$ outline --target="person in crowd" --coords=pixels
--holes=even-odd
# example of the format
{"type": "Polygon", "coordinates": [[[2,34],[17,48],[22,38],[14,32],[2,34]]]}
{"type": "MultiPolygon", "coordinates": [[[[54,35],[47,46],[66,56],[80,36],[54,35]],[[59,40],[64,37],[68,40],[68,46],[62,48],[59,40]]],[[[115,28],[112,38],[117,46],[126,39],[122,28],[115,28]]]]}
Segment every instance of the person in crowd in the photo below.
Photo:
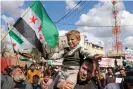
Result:
{"type": "Polygon", "coordinates": [[[38,66],[38,69],[41,74],[41,79],[43,77],[44,67],[42,62],[40,62],[38,66]]]}
{"type": "MultiPolygon", "coordinates": [[[[91,60],[86,59],[81,66],[78,74],[78,78],[76,86],[75,85],[74,89],[99,89],[96,83],[94,82],[92,78],[94,76],[92,75],[93,73],[92,74],[93,70],[95,70],[93,65],[93,61],[91,60]]],[[[63,82],[62,82],[58,84],[61,88],[58,89],[72,89],[72,84],[69,82],[65,81],[63,82]]]]}
{"type": "Polygon", "coordinates": [[[52,68],[52,79],[54,80],[58,74],[59,72],[59,68],[60,67],[56,66],[52,68]]]}
{"type": "Polygon", "coordinates": [[[119,70],[120,74],[120,75],[117,76],[120,78],[122,78],[126,76],[126,74],[125,69],[121,69],[119,70]]]}
{"type": "Polygon", "coordinates": [[[28,69],[27,63],[24,68],[24,74],[27,75],[28,69]]]}
{"type": "Polygon", "coordinates": [[[35,64],[31,64],[30,68],[27,73],[27,78],[30,83],[33,83],[32,79],[33,81],[33,77],[34,75],[38,75],[40,79],[40,75],[41,75],[39,71],[37,69],[36,71],[35,64]]]}
{"type": "Polygon", "coordinates": [[[12,69],[11,76],[6,76],[6,78],[3,78],[5,79],[0,81],[4,81],[2,85],[1,84],[1,89],[33,89],[31,84],[27,81],[25,76],[20,66],[16,66],[12,69]]]}
{"type": "Polygon", "coordinates": [[[10,76],[12,71],[12,68],[8,67],[6,67],[3,72],[4,75],[6,75],[10,76]]]}
{"type": "Polygon", "coordinates": [[[41,86],[37,83],[39,83],[39,76],[38,75],[34,75],[33,77],[33,81],[32,85],[33,89],[41,89],[41,86]]]}
{"type": "Polygon", "coordinates": [[[130,69],[127,73],[125,77],[124,76],[124,81],[121,83],[111,83],[107,85],[106,85],[104,89],[133,89],[133,69],[130,69]]]}
{"type": "Polygon", "coordinates": [[[10,76],[11,76],[12,69],[8,67],[4,68],[3,72],[1,74],[1,85],[3,85],[4,81],[4,79],[5,81],[7,77],[10,76]]]}
{"type": "Polygon", "coordinates": [[[40,86],[41,84],[41,89],[51,89],[52,86],[51,85],[53,81],[51,78],[51,71],[47,69],[48,70],[44,71],[44,79],[41,81],[40,86]]]}
{"type": "Polygon", "coordinates": [[[79,69],[81,65],[84,60],[85,57],[87,57],[91,59],[93,58],[94,59],[99,59],[103,56],[98,55],[96,56],[91,54],[91,52],[90,52],[79,45],[81,39],[80,36],[80,32],[76,30],[72,30],[67,33],[66,34],[67,39],[69,47],[63,48],[65,49],[61,51],[57,54],[55,54],[49,59],[54,59],[61,58],[65,59],[63,61],[63,65],[59,74],[60,74],[60,77],[59,82],[70,81],[68,82],[72,83],[73,87],[73,89],[77,81],[77,77],[79,70],[79,69]]]}
{"type": "Polygon", "coordinates": [[[105,86],[110,83],[115,83],[115,77],[116,79],[114,72],[113,73],[113,68],[112,67],[108,67],[107,69],[108,73],[106,74],[104,82],[104,86],[105,86]]]}
{"type": "Polygon", "coordinates": [[[100,72],[99,70],[95,70],[95,77],[94,75],[93,79],[98,86],[99,89],[103,89],[104,87],[104,78],[100,72]]]}

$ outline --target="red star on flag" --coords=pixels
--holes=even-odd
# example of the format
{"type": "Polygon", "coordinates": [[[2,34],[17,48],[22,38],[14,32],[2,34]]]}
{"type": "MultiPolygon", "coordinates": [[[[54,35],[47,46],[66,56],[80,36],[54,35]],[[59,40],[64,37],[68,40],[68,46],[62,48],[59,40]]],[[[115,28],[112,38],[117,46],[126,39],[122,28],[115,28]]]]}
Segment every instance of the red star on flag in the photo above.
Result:
{"type": "Polygon", "coordinates": [[[16,45],[16,43],[12,43],[12,46],[15,47],[16,45]]]}
{"type": "Polygon", "coordinates": [[[38,32],[40,32],[42,28],[41,24],[38,28],[38,32]]]}
{"type": "Polygon", "coordinates": [[[33,16],[29,19],[32,21],[30,22],[35,24],[35,21],[38,19],[33,16]]]}
{"type": "Polygon", "coordinates": [[[42,40],[43,38],[42,34],[39,34],[39,39],[42,40]]]}

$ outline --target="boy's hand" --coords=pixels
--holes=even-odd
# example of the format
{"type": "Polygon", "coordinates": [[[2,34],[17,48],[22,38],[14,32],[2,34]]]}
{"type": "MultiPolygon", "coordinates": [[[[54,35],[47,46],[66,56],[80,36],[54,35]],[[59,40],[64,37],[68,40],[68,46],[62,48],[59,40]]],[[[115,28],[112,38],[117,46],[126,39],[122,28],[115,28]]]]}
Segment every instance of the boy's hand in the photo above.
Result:
{"type": "Polygon", "coordinates": [[[105,56],[101,55],[98,54],[94,56],[94,61],[98,61],[97,62],[103,58],[105,56]]]}
{"type": "Polygon", "coordinates": [[[69,81],[66,81],[66,86],[65,84],[64,89],[72,89],[73,83],[69,81]]]}

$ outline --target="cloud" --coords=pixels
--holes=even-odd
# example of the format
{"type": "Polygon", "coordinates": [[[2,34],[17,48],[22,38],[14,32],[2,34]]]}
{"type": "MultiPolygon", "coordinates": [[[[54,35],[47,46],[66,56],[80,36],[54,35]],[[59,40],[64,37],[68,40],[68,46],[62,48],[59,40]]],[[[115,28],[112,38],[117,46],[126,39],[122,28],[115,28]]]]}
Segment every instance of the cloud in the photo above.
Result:
{"type": "Polygon", "coordinates": [[[17,17],[21,15],[22,13],[23,11],[24,13],[24,9],[22,7],[24,4],[24,0],[18,1],[12,1],[8,0],[10,1],[1,1],[1,6],[2,14],[5,13],[7,13],[14,17],[14,16],[17,17]]]}
{"type": "Polygon", "coordinates": [[[65,34],[69,31],[63,30],[59,30],[59,36],[65,36],[65,34]]]}
{"type": "Polygon", "coordinates": [[[67,0],[65,2],[66,3],[66,9],[73,9],[75,7],[75,9],[79,8],[81,6],[77,5],[77,3],[74,1],[73,0],[67,0]],[[76,5],[77,5],[77,6],[76,5]],[[76,7],[75,6],[76,6],[76,7]]]}
{"type": "MultiPolygon", "coordinates": [[[[109,38],[112,43],[112,27],[107,27],[110,26],[114,26],[114,21],[112,13],[112,5],[110,1],[101,0],[103,1],[100,2],[91,9],[87,12],[89,13],[83,14],[79,17],[81,18],[74,24],[78,25],[78,29],[80,32],[84,32],[90,34],[95,37],[101,39],[106,43],[109,38]],[[104,26],[106,27],[101,27],[104,26]]],[[[117,2],[117,9],[119,10],[118,21],[119,19],[118,23],[123,27],[119,28],[121,29],[122,40],[126,37],[133,34],[133,29],[132,31],[133,25],[133,14],[132,14],[125,10],[123,9],[125,8],[123,2],[119,2],[118,4],[117,2]]]]}
{"type": "MultiPolygon", "coordinates": [[[[111,8],[112,10],[111,6],[112,5],[108,3],[110,2],[106,3],[108,2],[104,2],[103,4],[100,3],[95,6],[95,7],[90,10],[89,11],[87,14],[83,14],[81,15],[79,20],[76,23],[76,25],[84,25],[82,26],[81,26],[78,28],[79,30],[84,32],[85,31],[89,33],[91,33],[95,36],[100,37],[104,38],[102,37],[110,37],[112,36],[111,32],[112,34],[112,27],[94,27],[97,26],[112,26],[114,25],[114,21],[112,15],[111,8]],[[93,27],[90,26],[95,26],[93,27]]],[[[133,25],[133,21],[132,23],[133,18],[133,14],[132,14],[125,10],[121,10],[121,8],[124,8],[123,3],[122,5],[122,1],[119,5],[120,10],[119,15],[120,15],[119,17],[120,25],[124,26],[125,25],[133,25]]],[[[121,28],[123,33],[123,28],[126,33],[127,34],[133,33],[132,28],[133,26],[126,26],[121,28]]]]}
{"type": "MultiPolygon", "coordinates": [[[[3,46],[7,45],[7,47],[11,49],[11,46],[9,45],[11,41],[8,35],[2,40],[1,44],[2,43],[1,47],[2,46],[3,49],[3,46]]],[[[5,29],[7,28],[3,25],[1,25],[0,29],[1,27],[1,39],[5,36],[7,31],[5,29]]]]}
{"type": "Polygon", "coordinates": [[[125,37],[124,42],[126,47],[133,49],[133,36],[130,36],[126,38],[125,37]]]}
{"type": "Polygon", "coordinates": [[[7,23],[11,25],[12,25],[16,22],[15,21],[13,17],[7,17],[6,15],[2,15],[1,17],[5,22],[6,23],[7,23]]]}

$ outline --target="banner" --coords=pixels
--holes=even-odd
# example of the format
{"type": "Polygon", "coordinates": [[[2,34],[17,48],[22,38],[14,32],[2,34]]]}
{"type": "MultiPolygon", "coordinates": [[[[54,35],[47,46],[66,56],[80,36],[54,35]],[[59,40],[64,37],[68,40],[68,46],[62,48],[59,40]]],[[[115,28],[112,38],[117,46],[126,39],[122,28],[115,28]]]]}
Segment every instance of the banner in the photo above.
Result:
{"type": "Polygon", "coordinates": [[[128,61],[133,61],[133,56],[131,55],[125,55],[125,59],[128,61]]]}
{"type": "Polygon", "coordinates": [[[99,63],[101,68],[102,67],[115,67],[115,62],[114,64],[115,60],[116,59],[110,58],[102,58],[102,59],[99,63]]]}

